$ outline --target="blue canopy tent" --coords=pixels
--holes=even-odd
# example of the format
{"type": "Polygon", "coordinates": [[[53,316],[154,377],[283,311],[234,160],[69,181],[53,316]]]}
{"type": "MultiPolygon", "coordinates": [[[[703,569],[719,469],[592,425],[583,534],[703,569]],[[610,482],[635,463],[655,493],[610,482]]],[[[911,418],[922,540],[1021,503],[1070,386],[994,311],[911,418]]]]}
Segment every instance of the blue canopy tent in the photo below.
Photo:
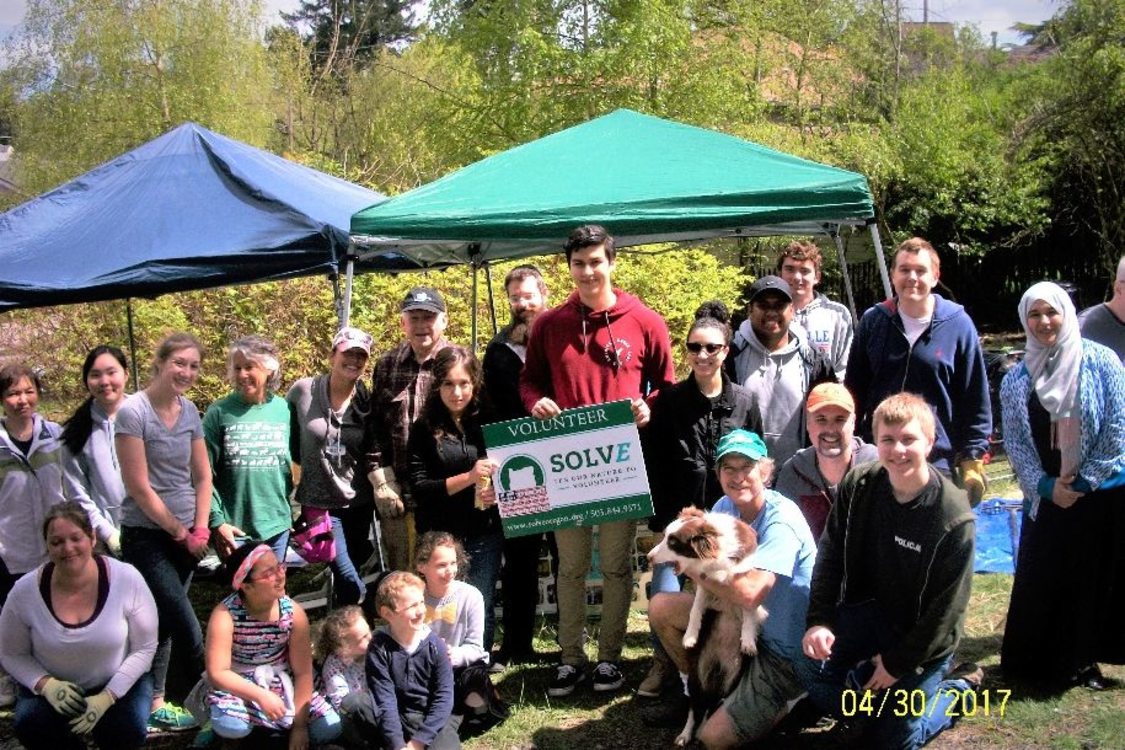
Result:
{"type": "MultiPolygon", "coordinates": [[[[336,274],[355,259],[348,254],[350,217],[358,210],[386,200],[383,195],[217,134],[193,123],[185,123],[149,142],[0,215],[0,310],[126,298],[325,273],[336,274]]],[[[417,269],[420,264],[394,253],[365,262],[362,269],[394,271],[417,269]]]]}

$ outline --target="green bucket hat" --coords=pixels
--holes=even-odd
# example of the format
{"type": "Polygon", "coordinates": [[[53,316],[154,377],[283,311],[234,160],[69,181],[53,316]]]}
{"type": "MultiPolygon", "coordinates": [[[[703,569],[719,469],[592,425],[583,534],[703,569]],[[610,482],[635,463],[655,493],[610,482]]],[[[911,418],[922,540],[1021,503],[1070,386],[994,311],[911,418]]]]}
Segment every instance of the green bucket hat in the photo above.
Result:
{"type": "Polygon", "coordinates": [[[767,448],[762,438],[756,433],[742,429],[736,429],[723,436],[718,443],[716,457],[716,464],[725,456],[733,453],[742,455],[752,460],[757,461],[767,456],[767,448]]]}

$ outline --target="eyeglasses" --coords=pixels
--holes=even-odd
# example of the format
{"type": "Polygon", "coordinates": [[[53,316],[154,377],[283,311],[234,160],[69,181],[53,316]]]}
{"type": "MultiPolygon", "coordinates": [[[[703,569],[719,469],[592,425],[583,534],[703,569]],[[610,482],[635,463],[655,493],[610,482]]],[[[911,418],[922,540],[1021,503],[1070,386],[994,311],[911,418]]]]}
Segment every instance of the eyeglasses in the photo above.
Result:
{"type": "Polygon", "coordinates": [[[285,566],[279,563],[249,578],[250,581],[271,580],[277,579],[284,576],[286,572],[285,566]]]}
{"type": "Polygon", "coordinates": [[[704,350],[709,354],[713,355],[726,348],[726,344],[694,342],[686,342],[685,345],[688,351],[693,354],[698,354],[704,350]]]}

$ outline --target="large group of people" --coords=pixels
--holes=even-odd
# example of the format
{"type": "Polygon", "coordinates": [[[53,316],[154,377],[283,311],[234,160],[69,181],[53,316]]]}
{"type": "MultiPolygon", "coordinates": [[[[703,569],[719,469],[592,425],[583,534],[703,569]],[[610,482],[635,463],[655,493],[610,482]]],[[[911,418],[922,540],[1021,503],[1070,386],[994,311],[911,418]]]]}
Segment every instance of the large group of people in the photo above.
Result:
{"type": "MultiPolygon", "coordinates": [[[[758,546],[747,569],[721,581],[658,564],[650,587],[653,666],[637,689],[654,724],[685,713],[690,654],[682,644],[696,587],[739,608],[768,610],[757,646],[722,705],[699,726],[697,738],[708,748],[743,746],[769,734],[799,698],[876,747],[921,747],[956,720],[958,702],[980,686],[981,670],[956,661],[973,579],[974,507],[985,491],[983,464],[993,420],[979,336],[965,309],[935,293],[941,261],[930,243],[915,237],[898,246],[892,262],[893,297],[874,306],[854,325],[849,310],[818,292],[822,256],[811,242],[792,242],[747,292],[746,320],[735,328],[724,302],[704,302],[682,339],[689,373],[676,382],[669,329],[659,314],[614,284],[614,238],[598,225],[576,228],[564,247],[574,289],[553,309],[539,269],[518,265],[503,281],[512,317],[479,358],[445,338],[447,306],[437,289],[415,286],[400,303],[403,341],[373,358],[374,338],[353,326],[335,333],[326,373],[297,379],[283,396],[279,350],[261,335],[238,338],[225,357],[231,392],[201,413],[188,397],[203,364],[204,348],[190,333],[171,334],[158,346],[146,387],[126,394],[126,356],[112,345],[90,350],[80,376],[89,395],[62,428],[39,414],[40,375],[22,363],[0,365],[0,699],[15,703],[15,734],[26,747],[140,747],[151,729],[182,730],[204,723],[217,742],[284,733],[292,750],[329,742],[361,748],[452,748],[508,716],[491,675],[532,659],[540,551],[548,543],[556,561],[559,657],[546,693],[563,698],[585,685],[609,694],[626,682],[620,663],[634,581],[634,519],[508,539],[503,534],[483,425],[504,419],[549,419],[571,408],[627,399],[641,436],[654,510],[648,528],[659,534],[685,506],[736,517],[754,529],[758,546]],[[293,522],[331,529],[332,601],[318,638],[302,608],[285,590],[293,522]],[[230,593],[215,606],[204,633],[188,595],[196,565],[211,548],[223,562],[230,593]],[[846,707],[882,691],[924,695],[928,709],[864,717],[846,707]],[[604,590],[593,660],[587,649],[587,590],[595,537],[604,590]],[[370,591],[361,571],[373,556],[386,573],[370,591]],[[503,621],[494,618],[498,580],[502,590],[503,621]],[[373,634],[370,614],[386,622],[373,634]]],[[[1098,663],[1125,663],[1118,627],[1125,605],[1125,378],[1124,257],[1109,302],[1078,315],[1066,291],[1049,281],[1031,286],[1018,305],[1027,355],[1004,379],[1001,397],[1006,448],[1026,501],[1001,663],[1007,677],[1055,686],[1106,687],[1098,663]],[[1069,634],[1046,644],[1043,632],[1069,634]]]]}

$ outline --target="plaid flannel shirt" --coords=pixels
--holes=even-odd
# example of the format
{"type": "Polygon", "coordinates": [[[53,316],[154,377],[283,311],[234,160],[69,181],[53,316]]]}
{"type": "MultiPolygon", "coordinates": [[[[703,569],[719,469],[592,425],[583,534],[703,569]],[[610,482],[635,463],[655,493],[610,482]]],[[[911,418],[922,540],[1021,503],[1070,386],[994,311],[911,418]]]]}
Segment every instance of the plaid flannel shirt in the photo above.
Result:
{"type": "Polygon", "coordinates": [[[404,342],[381,356],[375,366],[373,376],[373,403],[372,418],[375,423],[375,440],[381,455],[381,466],[392,466],[403,492],[403,499],[407,509],[412,511],[413,503],[407,482],[407,444],[411,426],[420,416],[433,381],[433,360],[436,353],[450,344],[442,338],[433,348],[426,360],[418,362],[409,343],[404,342]]]}

